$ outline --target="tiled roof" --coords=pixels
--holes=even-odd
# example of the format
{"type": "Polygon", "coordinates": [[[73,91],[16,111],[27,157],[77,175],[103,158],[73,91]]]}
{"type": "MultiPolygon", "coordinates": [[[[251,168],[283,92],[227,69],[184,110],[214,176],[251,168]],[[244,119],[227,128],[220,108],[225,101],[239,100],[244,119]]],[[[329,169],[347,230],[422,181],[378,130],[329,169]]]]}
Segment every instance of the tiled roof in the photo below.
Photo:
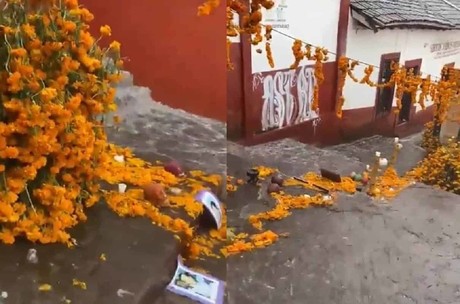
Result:
{"type": "Polygon", "coordinates": [[[358,14],[363,17],[373,28],[377,29],[389,27],[426,27],[442,29],[460,29],[460,0],[351,0],[351,8],[353,12],[358,14]]]}

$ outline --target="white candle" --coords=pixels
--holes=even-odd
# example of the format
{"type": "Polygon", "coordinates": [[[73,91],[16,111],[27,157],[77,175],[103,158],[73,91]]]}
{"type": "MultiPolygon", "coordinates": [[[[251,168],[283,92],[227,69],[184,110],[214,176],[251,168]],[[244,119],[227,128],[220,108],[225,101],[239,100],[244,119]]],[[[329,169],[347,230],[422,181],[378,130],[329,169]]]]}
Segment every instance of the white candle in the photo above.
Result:
{"type": "Polygon", "coordinates": [[[379,165],[380,167],[384,167],[388,165],[388,160],[385,158],[380,158],[379,163],[379,165]]]}
{"type": "Polygon", "coordinates": [[[127,185],[122,183],[118,184],[118,189],[119,193],[125,193],[127,188],[127,185]]]}
{"type": "Polygon", "coordinates": [[[114,155],[114,160],[120,163],[124,163],[125,161],[124,156],[122,155],[116,155],[115,157],[114,155]]]}

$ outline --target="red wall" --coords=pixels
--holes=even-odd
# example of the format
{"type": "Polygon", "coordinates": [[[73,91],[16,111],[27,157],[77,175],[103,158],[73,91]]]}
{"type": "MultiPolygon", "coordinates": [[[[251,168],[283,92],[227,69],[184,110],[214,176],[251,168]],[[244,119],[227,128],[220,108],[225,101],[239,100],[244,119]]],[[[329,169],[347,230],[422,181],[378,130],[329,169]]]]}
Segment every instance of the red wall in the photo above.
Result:
{"type": "Polygon", "coordinates": [[[226,99],[227,72],[226,67],[226,47],[225,10],[223,5],[210,16],[202,17],[197,17],[197,8],[204,0],[140,0],[132,1],[118,0],[104,1],[83,0],[79,1],[96,16],[91,25],[93,32],[97,33],[100,25],[109,24],[113,33],[112,38],[121,42],[122,46],[122,56],[128,57],[125,68],[133,74],[136,85],[149,87],[152,91],[152,96],[155,100],[176,108],[180,108],[196,114],[225,121],[227,112],[226,99]]]}
{"type": "Polygon", "coordinates": [[[227,139],[232,140],[241,139],[244,135],[244,114],[243,116],[244,103],[243,68],[241,43],[232,43],[230,49],[231,61],[234,67],[234,69],[227,72],[227,139]]]}

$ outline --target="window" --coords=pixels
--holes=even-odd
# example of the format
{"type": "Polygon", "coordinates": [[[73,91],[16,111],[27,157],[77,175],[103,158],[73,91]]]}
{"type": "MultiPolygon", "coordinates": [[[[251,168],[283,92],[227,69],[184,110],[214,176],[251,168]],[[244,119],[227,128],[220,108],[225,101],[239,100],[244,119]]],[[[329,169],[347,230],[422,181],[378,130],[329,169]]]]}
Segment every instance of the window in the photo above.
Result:
{"type": "Polygon", "coordinates": [[[449,79],[451,76],[453,70],[455,66],[455,62],[451,62],[453,63],[445,64],[441,72],[441,78],[444,80],[449,80],[449,79]]]}
{"type": "MultiPolygon", "coordinates": [[[[390,87],[377,88],[376,105],[376,117],[381,117],[391,113],[391,112],[395,90],[395,86],[390,87]]],[[[394,53],[382,55],[381,59],[379,76],[378,83],[384,83],[388,82],[393,74],[392,68],[392,63],[399,63],[400,59],[400,53],[394,53]]]]}

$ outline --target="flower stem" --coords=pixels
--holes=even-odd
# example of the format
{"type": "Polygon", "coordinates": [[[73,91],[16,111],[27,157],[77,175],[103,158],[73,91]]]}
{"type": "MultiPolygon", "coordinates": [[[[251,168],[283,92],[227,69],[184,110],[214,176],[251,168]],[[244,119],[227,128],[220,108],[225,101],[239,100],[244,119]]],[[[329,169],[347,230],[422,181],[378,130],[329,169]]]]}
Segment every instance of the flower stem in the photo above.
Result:
{"type": "Polygon", "coordinates": [[[26,184],[25,188],[28,199],[32,209],[33,209],[34,213],[38,213],[36,211],[36,209],[32,201],[27,185],[26,184]]]}

